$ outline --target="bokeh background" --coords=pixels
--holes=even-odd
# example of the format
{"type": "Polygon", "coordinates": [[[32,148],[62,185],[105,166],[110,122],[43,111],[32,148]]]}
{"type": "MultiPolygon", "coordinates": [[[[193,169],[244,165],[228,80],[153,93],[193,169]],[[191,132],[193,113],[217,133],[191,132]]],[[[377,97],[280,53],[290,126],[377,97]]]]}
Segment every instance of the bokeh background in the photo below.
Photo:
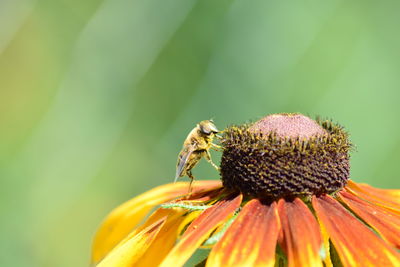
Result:
{"type": "MultiPolygon", "coordinates": [[[[230,124],[257,119],[266,114],[281,112],[300,112],[312,116],[331,118],[345,126],[357,148],[352,157],[352,178],[378,187],[399,188],[400,134],[400,62],[399,1],[349,1],[181,0],[0,0],[0,236],[0,266],[88,266],[91,240],[96,228],[107,213],[120,203],[152,187],[173,181],[177,155],[187,134],[199,120],[213,118],[220,129],[230,124]]],[[[194,170],[197,179],[217,179],[217,173],[205,161],[194,170]]],[[[218,161],[220,155],[214,152],[213,157],[218,161]]]]}

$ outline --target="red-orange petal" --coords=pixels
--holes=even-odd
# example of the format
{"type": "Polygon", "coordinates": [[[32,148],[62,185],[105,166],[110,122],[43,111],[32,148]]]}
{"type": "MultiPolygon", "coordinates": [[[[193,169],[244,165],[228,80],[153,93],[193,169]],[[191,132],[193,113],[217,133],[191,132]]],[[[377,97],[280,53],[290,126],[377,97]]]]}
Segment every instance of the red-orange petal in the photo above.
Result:
{"type": "Polygon", "coordinates": [[[341,200],[354,212],[369,225],[377,231],[385,240],[400,249],[400,216],[394,213],[389,210],[379,206],[373,205],[347,192],[343,191],[339,193],[339,195],[341,200]]]}
{"type": "Polygon", "coordinates": [[[154,240],[157,235],[165,222],[166,218],[164,217],[147,227],[137,234],[128,236],[124,241],[113,249],[96,267],[122,267],[133,266],[141,257],[154,240]]]}
{"type": "Polygon", "coordinates": [[[343,266],[347,267],[366,266],[400,266],[400,259],[399,254],[375,234],[366,226],[349,213],[343,206],[330,196],[324,195],[318,197],[313,196],[312,203],[320,222],[327,231],[334,246],[337,251],[343,266]]]}
{"type": "Polygon", "coordinates": [[[278,203],[279,212],[283,233],[285,248],[288,258],[288,267],[301,266],[322,266],[322,260],[319,253],[323,244],[318,223],[314,216],[307,206],[300,199],[296,198],[294,201],[290,202],[281,199],[278,203]]]}
{"type": "Polygon", "coordinates": [[[379,189],[369,186],[365,184],[358,184],[350,180],[349,181],[345,188],[347,191],[365,200],[383,207],[388,208],[397,213],[400,214],[400,190],[395,190],[379,189]]]}
{"type": "Polygon", "coordinates": [[[242,196],[241,194],[233,198],[226,198],[219,201],[211,207],[202,212],[202,214],[191,223],[180,240],[163,261],[160,266],[164,267],[168,267],[172,266],[176,267],[181,266],[186,262],[195,251],[207,238],[212,232],[216,228],[230,217],[240,205],[242,200],[242,196]]]}
{"type": "MultiPolygon", "coordinates": [[[[145,217],[148,212],[157,205],[183,195],[188,192],[189,183],[185,182],[180,182],[178,183],[168,184],[157,187],[138,196],[126,202],[115,209],[106,217],[95,236],[92,251],[92,262],[98,262],[113,248],[133,230],[145,217]]],[[[195,181],[193,188],[193,193],[200,191],[221,187],[221,181],[195,181]]]]}
{"type": "Polygon", "coordinates": [[[259,199],[254,199],[246,204],[236,219],[228,229],[220,241],[214,247],[208,257],[206,266],[217,267],[244,266],[274,266],[275,260],[275,249],[280,228],[279,220],[276,203],[275,202],[270,206],[263,204],[259,199]]]}

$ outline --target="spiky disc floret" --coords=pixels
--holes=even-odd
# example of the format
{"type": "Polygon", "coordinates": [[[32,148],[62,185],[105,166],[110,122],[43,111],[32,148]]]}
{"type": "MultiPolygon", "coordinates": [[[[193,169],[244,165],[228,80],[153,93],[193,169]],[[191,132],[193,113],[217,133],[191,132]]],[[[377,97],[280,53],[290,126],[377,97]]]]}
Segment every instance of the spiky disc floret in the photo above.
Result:
{"type": "Polygon", "coordinates": [[[224,131],[222,143],[224,149],[221,161],[221,175],[224,186],[240,191],[247,195],[267,197],[274,199],[283,197],[290,198],[298,196],[319,195],[325,193],[331,193],[343,188],[349,177],[349,151],[351,147],[347,134],[342,127],[330,121],[314,121],[307,117],[299,114],[278,114],[268,116],[256,123],[229,127],[224,131]]]}

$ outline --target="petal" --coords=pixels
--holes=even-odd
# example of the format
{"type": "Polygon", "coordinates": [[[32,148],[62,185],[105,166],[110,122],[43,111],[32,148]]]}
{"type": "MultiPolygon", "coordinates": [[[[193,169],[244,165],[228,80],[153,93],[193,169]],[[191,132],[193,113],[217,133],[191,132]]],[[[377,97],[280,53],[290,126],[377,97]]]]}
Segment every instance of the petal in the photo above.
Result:
{"type": "MultiPolygon", "coordinates": [[[[189,183],[185,182],[181,182],[177,183],[169,184],[157,187],[130,200],[121,205],[112,211],[103,222],[95,236],[93,244],[92,257],[92,262],[98,262],[117,244],[131,232],[133,228],[137,226],[151,209],[157,205],[170,200],[187,193],[189,183]]],[[[209,190],[213,188],[217,188],[221,186],[221,181],[196,181],[193,186],[194,193],[197,191],[209,190]]]]}
{"type": "Polygon", "coordinates": [[[370,186],[363,184],[359,184],[352,182],[354,181],[349,180],[345,188],[347,191],[363,199],[380,206],[390,209],[396,213],[400,214],[400,200],[398,194],[398,190],[387,190],[374,188],[370,186]]]}
{"type": "Polygon", "coordinates": [[[164,217],[151,225],[144,229],[136,235],[130,235],[123,243],[119,245],[108,254],[96,267],[121,267],[132,266],[137,262],[146,251],[157,235],[165,222],[166,218],[164,217]]]}
{"type": "Polygon", "coordinates": [[[313,197],[312,203],[320,222],[327,231],[344,267],[345,266],[400,266],[400,261],[399,254],[376,235],[366,226],[349,213],[343,206],[331,197],[326,195],[318,197],[313,197]]]}
{"type": "Polygon", "coordinates": [[[171,251],[163,261],[160,266],[167,267],[173,266],[175,267],[182,266],[190,257],[195,251],[207,238],[212,232],[216,228],[225,221],[234,213],[236,209],[240,207],[242,196],[241,194],[233,198],[231,197],[223,199],[219,201],[211,207],[202,212],[200,216],[191,223],[176,246],[171,251]]]}
{"type": "Polygon", "coordinates": [[[137,267],[152,267],[158,266],[174,246],[177,240],[177,239],[183,228],[197,217],[198,217],[201,211],[196,211],[190,213],[183,216],[177,213],[173,216],[169,216],[165,224],[156,238],[151,245],[146,251],[139,261],[134,265],[137,267]]]}
{"type": "Polygon", "coordinates": [[[318,223],[314,216],[306,205],[298,197],[294,201],[290,202],[281,199],[278,203],[279,214],[282,226],[284,242],[288,257],[288,266],[322,266],[322,260],[319,254],[321,247],[323,244],[318,223]]]}
{"type": "Polygon", "coordinates": [[[358,187],[364,191],[368,192],[372,195],[376,196],[376,197],[397,203],[399,206],[400,204],[400,190],[392,189],[382,189],[373,187],[367,184],[357,184],[358,187]]]}
{"type": "Polygon", "coordinates": [[[321,236],[323,241],[324,247],[324,255],[320,257],[324,258],[323,259],[325,264],[325,267],[333,267],[333,265],[331,257],[329,236],[324,226],[322,225],[320,225],[321,236]]]}
{"type": "MultiPolygon", "coordinates": [[[[167,221],[176,218],[183,217],[181,216],[187,212],[180,210],[182,209],[165,209],[159,208],[149,216],[149,218],[143,224],[132,231],[123,239],[116,245],[113,248],[106,256],[106,257],[114,251],[118,250],[118,248],[122,246],[129,240],[134,236],[138,235],[146,229],[147,229],[161,220],[164,220],[165,222],[163,226],[160,230],[160,234],[164,232],[164,227],[167,221]]],[[[156,239],[157,241],[158,237],[158,235],[156,239]]],[[[96,264],[96,262],[93,263],[96,264]]]]}
{"type": "Polygon", "coordinates": [[[259,199],[254,199],[246,204],[236,219],[228,229],[222,238],[214,247],[208,257],[206,266],[218,267],[241,266],[274,266],[275,260],[275,249],[280,227],[276,204],[275,202],[270,206],[262,204],[259,199]]]}
{"type": "Polygon", "coordinates": [[[339,193],[340,199],[354,212],[362,219],[382,236],[385,240],[400,249],[400,216],[384,208],[379,206],[373,205],[347,192],[344,191],[339,193]]]}
{"type": "Polygon", "coordinates": [[[225,193],[225,192],[224,188],[220,187],[219,188],[217,187],[218,188],[213,188],[209,190],[205,190],[194,192],[189,195],[186,195],[180,198],[174,200],[171,202],[186,202],[188,201],[193,204],[197,202],[200,203],[208,202],[209,201],[219,197],[225,193]]]}

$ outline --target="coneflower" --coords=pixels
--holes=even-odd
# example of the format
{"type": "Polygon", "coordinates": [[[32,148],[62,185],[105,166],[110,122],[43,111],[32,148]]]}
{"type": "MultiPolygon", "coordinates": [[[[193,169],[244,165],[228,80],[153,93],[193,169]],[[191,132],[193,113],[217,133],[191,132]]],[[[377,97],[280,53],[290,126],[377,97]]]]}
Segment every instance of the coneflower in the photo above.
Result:
{"type": "Polygon", "coordinates": [[[101,266],[182,266],[199,247],[211,248],[210,253],[203,263],[207,266],[391,266],[400,266],[400,190],[383,190],[349,180],[349,153],[352,147],[342,127],[329,121],[313,120],[300,114],[275,114],[266,117],[252,124],[231,126],[224,130],[221,142],[223,153],[221,161],[221,181],[195,181],[192,193],[187,195],[188,183],[181,182],[157,187],[123,204],[110,213],[97,232],[93,246],[92,262],[101,266]],[[140,223],[153,208],[157,208],[144,222],[140,223]]]}

